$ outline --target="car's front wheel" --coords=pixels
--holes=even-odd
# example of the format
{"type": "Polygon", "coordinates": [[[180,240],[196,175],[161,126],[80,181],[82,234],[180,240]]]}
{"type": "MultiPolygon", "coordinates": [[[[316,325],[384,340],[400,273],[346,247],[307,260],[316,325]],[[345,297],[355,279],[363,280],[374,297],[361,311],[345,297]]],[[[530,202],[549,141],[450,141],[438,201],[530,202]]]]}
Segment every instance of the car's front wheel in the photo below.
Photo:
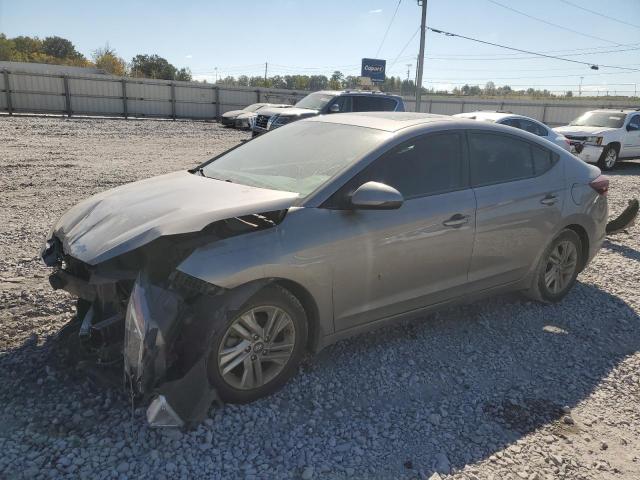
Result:
{"type": "Polygon", "coordinates": [[[287,290],[277,285],[271,285],[261,290],[246,302],[235,317],[216,327],[208,360],[208,370],[209,380],[223,401],[233,403],[246,403],[271,394],[283,386],[295,373],[304,353],[308,331],[306,315],[304,309],[296,297],[287,290]]]}
{"type": "Polygon", "coordinates": [[[602,153],[598,162],[598,166],[601,170],[605,171],[612,170],[615,166],[617,162],[618,158],[618,149],[613,145],[607,145],[604,149],[602,153]]]}
{"type": "Polygon", "coordinates": [[[581,261],[581,240],[573,230],[566,229],[561,232],[551,243],[543,253],[533,277],[531,286],[526,293],[529,297],[544,303],[551,303],[560,301],[570,290],[574,284],[580,269],[581,261]]]}

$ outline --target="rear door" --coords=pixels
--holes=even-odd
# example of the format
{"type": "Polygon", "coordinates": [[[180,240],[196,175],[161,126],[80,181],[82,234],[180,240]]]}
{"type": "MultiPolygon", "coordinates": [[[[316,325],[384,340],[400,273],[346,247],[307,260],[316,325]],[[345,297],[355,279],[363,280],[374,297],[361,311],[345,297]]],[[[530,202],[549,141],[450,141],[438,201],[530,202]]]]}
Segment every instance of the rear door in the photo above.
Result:
{"type": "Polygon", "coordinates": [[[512,135],[490,132],[472,131],[468,133],[471,179],[477,202],[475,241],[469,274],[469,282],[481,282],[480,288],[486,288],[519,280],[526,274],[540,252],[545,248],[560,221],[565,191],[564,172],[556,154],[537,144],[512,135]]]}
{"type": "Polygon", "coordinates": [[[461,294],[465,287],[473,242],[475,203],[474,195],[468,184],[468,173],[464,153],[464,133],[449,132],[422,136],[404,143],[379,158],[334,195],[337,204],[359,186],[368,181],[378,181],[397,188],[405,198],[404,204],[397,210],[345,210],[335,212],[327,226],[340,234],[341,239],[331,246],[332,254],[335,329],[342,330],[442,301],[461,294]]]}

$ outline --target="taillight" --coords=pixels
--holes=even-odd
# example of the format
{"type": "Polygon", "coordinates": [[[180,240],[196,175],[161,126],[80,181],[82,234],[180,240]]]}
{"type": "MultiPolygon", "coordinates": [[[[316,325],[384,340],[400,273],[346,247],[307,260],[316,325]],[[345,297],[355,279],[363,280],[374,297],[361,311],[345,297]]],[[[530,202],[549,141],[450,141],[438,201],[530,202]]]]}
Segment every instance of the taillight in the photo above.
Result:
{"type": "Polygon", "coordinates": [[[603,175],[600,175],[595,179],[591,182],[589,184],[598,194],[602,195],[606,195],[608,191],[609,187],[609,178],[603,175]]]}

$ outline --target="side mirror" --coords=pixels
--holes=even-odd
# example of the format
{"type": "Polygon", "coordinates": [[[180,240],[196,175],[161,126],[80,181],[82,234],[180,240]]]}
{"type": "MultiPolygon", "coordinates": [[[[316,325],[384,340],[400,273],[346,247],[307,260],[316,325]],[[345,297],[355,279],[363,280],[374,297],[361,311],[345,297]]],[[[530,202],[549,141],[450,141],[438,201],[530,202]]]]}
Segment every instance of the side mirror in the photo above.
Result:
{"type": "Polygon", "coordinates": [[[336,103],[335,103],[331,105],[329,109],[329,112],[334,113],[339,113],[340,111],[340,106],[336,103]]]}
{"type": "Polygon", "coordinates": [[[351,204],[354,209],[375,210],[386,210],[397,209],[401,207],[404,201],[402,194],[394,188],[382,183],[371,181],[363,184],[351,195],[351,204]]]}

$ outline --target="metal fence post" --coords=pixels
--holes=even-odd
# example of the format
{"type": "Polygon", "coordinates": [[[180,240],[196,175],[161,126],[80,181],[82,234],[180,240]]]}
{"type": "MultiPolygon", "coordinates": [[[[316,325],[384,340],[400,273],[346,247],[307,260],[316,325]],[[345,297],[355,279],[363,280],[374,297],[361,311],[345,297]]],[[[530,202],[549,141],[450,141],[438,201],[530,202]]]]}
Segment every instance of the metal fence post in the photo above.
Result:
{"type": "Polygon", "coordinates": [[[176,107],[175,88],[175,84],[173,81],[170,86],[171,94],[172,115],[172,119],[176,121],[176,107]]]}
{"type": "Polygon", "coordinates": [[[260,103],[261,99],[261,93],[259,89],[256,89],[255,94],[256,92],[256,103],[260,103]]]}
{"type": "Polygon", "coordinates": [[[431,113],[432,109],[433,98],[432,100],[432,97],[429,101],[428,108],[428,113],[431,113]]]}
{"type": "Polygon", "coordinates": [[[63,81],[65,97],[65,107],[67,116],[70,117],[72,116],[71,103],[71,98],[69,86],[68,78],[65,74],[65,76],[63,76],[63,81]]]}
{"type": "Polygon", "coordinates": [[[128,105],[127,96],[126,79],[123,78],[121,82],[122,89],[123,107],[123,115],[125,119],[128,119],[128,105]]]}
{"type": "Polygon", "coordinates": [[[542,120],[541,118],[542,123],[545,123],[546,120],[547,106],[545,103],[543,106],[542,120]]]}
{"type": "Polygon", "coordinates": [[[213,97],[216,103],[216,118],[214,119],[219,120],[220,118],[220,87],[217,86],[213,87],[214,92],[213,97]]]}
{"type": "Polygon", "coordinates": [[[5,69],[3,70],[3,74],[5,89],[5,93],[7,108],[9,115],[13,114],[12,100],[11,96],[11,92],[9,84],[9,71],[5,69]]]}

